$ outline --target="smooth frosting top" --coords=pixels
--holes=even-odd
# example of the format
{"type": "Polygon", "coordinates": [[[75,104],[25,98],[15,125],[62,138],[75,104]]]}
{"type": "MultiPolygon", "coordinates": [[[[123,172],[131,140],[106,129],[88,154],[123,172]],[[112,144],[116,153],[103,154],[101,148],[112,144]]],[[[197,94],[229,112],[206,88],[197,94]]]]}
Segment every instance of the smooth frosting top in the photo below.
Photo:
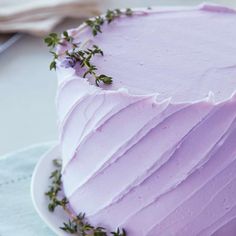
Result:
{"type": "MultiPolygon", "coordinates": [[[[113,77],[113,84],[109,86],[102,86],[104,89],[115,90],[119,88],[126,88],[131,94],[142,94],[159,93],[158,99],[168,98],[170,97],[176,102],[194,101],[204,99],[210,92],[214,93],[216,101],[221,101],[230,97],[235,90],[236,86],[236,14],[234,10],[223,7],[211,5],[203,5],[196,8],[184,8],[172,10],[160,10],[156,9],[148,10],[137,10],[132,17],[122,17],[116,20],[109,25],[105,24],[102,29],[103,33],[93,38],[90,28],[84,27],[70,31],[78,41],[87,44],[96,44],[104,51],[104,57],[98,56],[92,60],[98,68],[98,72],[113,77]]],[[[76,74],[82,75],[79,69],[76,74]]]]}

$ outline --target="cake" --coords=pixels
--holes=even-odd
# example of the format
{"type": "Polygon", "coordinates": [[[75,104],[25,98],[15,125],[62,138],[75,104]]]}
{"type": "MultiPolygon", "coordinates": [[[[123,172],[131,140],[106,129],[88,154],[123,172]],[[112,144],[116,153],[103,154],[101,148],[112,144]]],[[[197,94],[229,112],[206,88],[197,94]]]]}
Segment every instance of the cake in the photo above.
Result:
{"type": "Polygon", "coordinates": [[[90,223],[110,228],[118,227],[125,228],[128,236],[192,236],[199,235],[236,236],[236,230],[236,55],[236,11],[223,6],[204,4],[197,7],[134,9],[132,16],[122,15],[109,24],[103,23],[101,32],[92,32],[90,27],[84,24],[75,29],[68,30],[68,35],[73,38],[73,43],[84,49],[98,44],[105,55],[94,55],[92,61],[97,67],[96,73],[108,75],[113,79],[106,84],[101,81],[96,85],[91,75],[83,79],[84,69],[75,61],[65,64],[65,51],[70,49],[66,43],[58,47],[59,58],[57,64],[58,86],[57,104],[61,154],[63,162],[62,171],[63,189],[71,207],[75,213],[85,212],[90,223]]]}

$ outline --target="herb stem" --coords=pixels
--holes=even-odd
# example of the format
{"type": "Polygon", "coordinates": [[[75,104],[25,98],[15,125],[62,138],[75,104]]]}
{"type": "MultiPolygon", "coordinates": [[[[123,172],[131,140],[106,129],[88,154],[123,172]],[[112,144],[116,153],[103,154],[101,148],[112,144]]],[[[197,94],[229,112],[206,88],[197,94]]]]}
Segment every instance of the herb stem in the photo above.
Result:
{"type": "Polygon", "coordinates": [[[45,193],[46,197],[47,195],[49,199],[50,200],[48,206],[49,211],[54,212],[55,208],[58,206],[62,207],[66,214],[68,215],[69,219],[67,223],[63,223],[63,225],[60,229],[70,234],[72,234],[80,236],[106,236],[110,235],[117,236],[125,236],[127,235],[124,229],[120,230],[118,227],[117,231],[108,233],[109,231],[102,227],[95,227],[91,225],[86,221],[85,214],[80,213],[79,215],[75,215],[70,209],[68,205],[69,204],[68,200],[64,197],[61,199],[59,199],[58,194],[62,191],[61,170],[61,162],[58,160],[54,160],[53,163],[58,168],[54,171],[53,171],[50,177],[52,184],[49,189],[49,191],[45,193]]]}
{"type": "MultiPolygon", "coordinates": [[[[101,82],[104,84],[108,85],[112,84],[113,80],[112,77],[102,74],[98,75],[95,71],[97,70],[96,66],[92,64],[90,60],[94,55],[99,54],[103,56],[102,50],[97,46],[93,44],[93,48],[89,48],[86,50],[81,50],[88,42],[88,41],[81,47],[77,46],[81,43],[75,43],[73,37],[65,30],[60,38],[56,33],[52,33],[47,36],[44,40],[47,45],[50,49],[50,51],[53,55],[53,59],[50,65],[50,70],[55,69],[56,71],[57,66],[58,58],[62,56],[63,60],[61,62],[61,66],[67,68],[75,66],[77,62],[80,62],[81,68],[84,67],[87,69],[83,76],[84,78],[90,74],[95,80],[95,84],[99,87],[101,82]],[[55,49],[59,45],[65,45],[63,46],[69,45],[73,49],[72,53],[69,53],[68,50],[60,55],[57,53],[55,49]]],[[[125,16],[129,17],[133,15],[132,9],[128,8],[124,11],[119,10],[121,9],[108,10],[105,15],[92,18],[85,21],[85,26],[90,27],[93,35],[95,37],[98,33],[102,33],[102,27],[105,23],[109,24],[116,19],[122,17],[120,16],[125,16]]]]}

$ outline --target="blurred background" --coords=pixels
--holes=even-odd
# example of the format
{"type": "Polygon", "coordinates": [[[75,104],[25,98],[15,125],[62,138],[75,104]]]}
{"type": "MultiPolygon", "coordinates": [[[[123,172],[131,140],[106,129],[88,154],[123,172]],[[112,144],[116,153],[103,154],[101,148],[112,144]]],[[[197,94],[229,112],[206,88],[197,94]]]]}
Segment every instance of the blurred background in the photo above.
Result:
{"type": "MultiPolygon", "coordinates": [[[[155,5],[159,6],[188,5],[196,5],[203,2],[199,0],[105,0],[92,1],[86,0],[0,0],[0,113],[0,155],[7,153],[26,146],[41,142],[45,142],[57,139],[57,130],[55,102],[56,86],[56,73],[49,71],[49,64],[51,60],[51,56],[43,42],[43,38],[48,32],[53,31],[61,32],[65,29],[78,26],[84,18],[92,16],[104,11],[109,8],[144,7],[155,5]]],[[[229,6],[236,6],[236,0],[215,0],[214,3],[223,4],[229,6]]]]}

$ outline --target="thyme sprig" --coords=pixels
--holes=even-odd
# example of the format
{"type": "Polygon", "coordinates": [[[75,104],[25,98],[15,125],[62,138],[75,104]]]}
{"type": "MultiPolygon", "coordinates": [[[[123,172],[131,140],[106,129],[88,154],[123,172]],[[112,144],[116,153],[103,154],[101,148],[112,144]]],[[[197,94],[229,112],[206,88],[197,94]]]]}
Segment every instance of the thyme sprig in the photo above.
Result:
{"type": "Polygon", "coordinates": [[[104,55],[102,50],[96,45],[93,45],[92,48],[84,50],[80,50],[77,48],[73,48],[72,52],[67,51],[66,54],[68,57],[68,62],[70,63],[74,63],[74,64],[78,62],[80,63],[81,68],[86,68],[86,70],[83,75],[84,79],[85,78],[89,75],[91,75],[95,80],[96,85],[99,86],[99,83],[102,82],[105,84],[111,84],[112,82],[112,77],[102,74],[99,75],[95,72],[97,71],[97,67],[91,62],[91,60],[95,55],[99,55],[103,56],[104,55]]]}
{"type": "Polygon", "coordinates": [[[56,60],[58,59],[58,55],[55,51],[55,47],[60,44],[64,44],[63,43],[64,40],[68,42],[68,43],[72,43],[73,42],[73,38],[70,36],[69,35],[67,31],[65,31],[62,33],[62,37],[58,37],[60,36],[56,33],[50,33],[44,40],[44,41],[50,49],[50,53],[53,55],[53,59],[49,66],[50,70],[55,69],[56,69],[56,60]]]}
{"type": "Polygon", "coordinates": [[[46,46],[54,48],[57,44],[58,45],[60,41],[60,36],[59,38],[58,34],[54,33],[50,33],[44,40],[44,42],[48,45],[46,46]]]}
{"type": "MultiPolygon", "coordinates": [[[[57,45],[63,45],[64,42],[67,42],[72,50],[67,50],[65,53],[65,57],[62,62],[62,66],[66,67],[66,68],[75,66],[78,61],[81,67],[87,69],[83,75],[84,79],[89,75],[93,77],[97,86],[102,82],[107,85],[112,84],[112,77],[108,76],[104,74],[96,74],[97,68],[91,61],[91,60],[95,55],[99,54],[103,57],[103,51],[99,47],[95,45],[91,48],[84,50],[79,47],[80,43],[74,43],[73,37],[69,35],[68,31],[64,31],[60,37],[55,33],[50,33],[44,40],[44,41],[50,49],[50,53],[53,55],[53,59],[49,66],[50,70],[56,69],[57,65],[57,60],[59,59],[59,55],[57,54],[55,49],[57,45]]],[[[105,23],[109,24],[117,18],[124,16],[132,16],[133,12],[129,7],[124,11],[119,10],[121,9],[108,10],[104,16],[98,16],[88,20],[84,23],[90,27],[94,36],[95,36],[99,33],[102,33],[102,25],[105,23]]]]}
{"type": "Polygon", "coordinates": [[[50,52],[53,56],[53,60],[50,64],[50,70],[55,69],[56,69],[56,61],[59,57],[57,53],[56,53],[54,49],[58,44],[62,44],[64,39],[66,41],[71,44],[70,45],[72,49],[70,50],[66,50],[64,60],[62,61],[62,65],[67,68],[70,67],[74,67],[78,61],[80,64],[81,68],[86,68],[86,70],[82,77],[86,78],[88,75],[92,75],[92,76],[95,80],[96,86],[97,84],[98,87],[101,82],[108,85],[112,83],[112,77],[102,74],[99,75],[95,72],[97,71],[97,67],[93,64],[92,64],[91,60],[95,55],[99,55],[103,56],[104,54],[102,50],[96,45],[93,45],[92,48],[88,48],[84,50],[79,48],[76,43],[75,45],[73,42],[73,38],[69,35],[67,31],[64,31],[63,34],[62,38],[60,39],[58,35],[55,33],[50,34],[46,39],[45,37],[45,43],[51,48],[50,52]]]}
{"type": "Polygon", "coordinates": [[[61,161],[57,159],[53,161],[53,163],[56,169],[52,172],[50,176],[51,184],[49,188],[49,191],[45,193],[49,200],[48,208],[50,212],[54,212],[57,207],[62,207],[69,217],[68,222],[64,222],[62,227],[60,229],[70,234],[81,236],[106,236],[110,235],[117,236],[128,236],[124,229],[120,230],[119,228],[115,231],[109,233],[109,231],[102,227],[98,226],[93,226],[88,222],[84,213],[80,213],[79,215],[75,215],[68,206],[69,203],[66,197],[64,197],[62,193],[61,166],[61,161]]]}
{"type": "Polygon", "coordinates": [[[92,58],[96,55],[100,55],[103,56],[104,54],[102,50],[96,45],[93,45],[92,48],[83,49],[79,49],[78,44],[73,43],[73,38],[69,35],[67,31],[64,31],[61,38],[55,33],[50,34],[46,39],[45,37],[45,43],[51,48],[50,52],[53,56],[53,60],[50,64],[50,70],[55,69],[56,69],[57,60],[59,56],[55,51],[55,47],[59,44],[63,44],[63,40],[67,41],[72,49],[70,50],[66,50],[65,53],[65,57],[63,61],[62,60],[62,65],[67,68],[70,67],[74,67],[78,61],[80,64],[81,68],[86,68],[86,70],[82,77],[86,78],[90,74],[95,80],[96,85],[99,86],[101,82],[108,85],[112,83],[112,77],[102,74],[99,75],[95,72],[97,71],[97,67],[91,62],[92,58]]]}
{"type": "Polygon", "coordinates": [[[94,36],[95,36],[99,33],[102,33],[101,28],[101,27],[104,23],[104,19],[100,16],[98,16],[93,19],[89,19],[84,22],[91,28],[91,29],[94,36]]]}
{"type": "Polygon", "coordinates": [[[109,10],[108,9],[105,15],[106,16],[99,16],[92,18],[94,19],[89,19],[84,22],[91,28],[93,36],[95,36],[99,33],[102,33],[101,26],[106,22],[109,24],[117,18],[118,18],[123,15],[126,16],[132,16],[133,14],[133,13],[132,9],[128,8],[124,11],[119,10],[121,9],[109,10]]]}
{"type": "Polygon", "coordinates": [[[48,197],[50,201],[48,205],[48,207],[49,211],[53,212],[57,206],[60,206],[64,208],[67,204],[68,202],[66,198],[64,197],[60,199],[58,198],[58,194],[61,190],[61,165],[59,161],[58,160],[54,160],[54,165],[57,166],[57,169],[51,173],[50,178],[52,182],[52,184],[49,189],[49,191],[45,193],[48,197]]]}

